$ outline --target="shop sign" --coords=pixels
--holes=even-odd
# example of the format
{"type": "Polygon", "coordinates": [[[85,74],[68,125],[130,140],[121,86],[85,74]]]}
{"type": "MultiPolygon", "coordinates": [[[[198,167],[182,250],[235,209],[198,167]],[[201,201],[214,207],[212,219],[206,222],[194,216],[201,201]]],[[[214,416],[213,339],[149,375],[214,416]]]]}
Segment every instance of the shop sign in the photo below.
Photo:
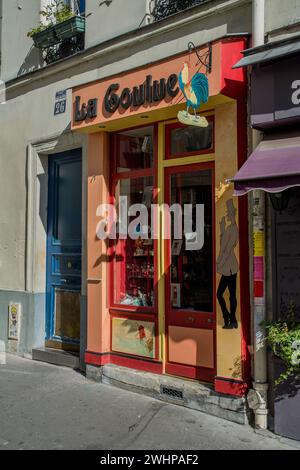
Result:
{"type": "Polygon", "coordinates": [[[289,119],[291,123],[296,120],[299,121],[300,113],[300,70],[299,57],[284,60],[274,64],[254,69],[252,76],[252,111],[251,122],[253,126],[259,128],[271,127],[277,121],[289,119]]]}
{"type": "Polygon", "coordinates": [[[134,86],[132,90],[129,88],[124,88],[120,95],[118,92],[120,86],[118,83],[110,85],[105,95],[104,104],[106,112],[112,114],[119,108],[126,110],[132,106],[137,107],[144,105],[146,103],[150,104],[162,101],[167,95],[173,98],[176,97],[179,92],[179,88],[177,87],[178,79],[177,74],[171,74],[167,80],[163,78],[152,82],[153,79],[151,75],[147,75],[145,83],[138,86],[134,86]]]}
{"type": "Polygon", "coordinates": [[[200,73],[200,69],[191,76],[191,72],[190,63],[184,62],[183,68],[179,74],[179,86],[186,101],[187,107],[186,111],[179,111],[178,115],[178,119],[181,123],[189,126],[208,127],[208,122],[205,117],[197,115],[197,111],[202,104],[206,104],[209,98],[209,85],[207,75],[211,70],[211,45],[209,45],[208,51],[205,55],[200,55],[196,47],[192,41],[188,45],[190,56],[193,52],[197,57],[197,61],[196,66],[200,65],[206,68],[206,74],[200,73]],[[192,115],[188,112],[191,107],[193,108],[194,114],[192,115]]]}
{"type": "Polygon", "coordinates": [[[96,117],[97,117],[98,99],[96,98],[88,100],[87,104],[85,103],[81,104],[80,96],[76,96],[75,101],[75,122],[79,122],[83,121],[87,119],[92,119],[96,117]]]}
{"type": "Polygon", "coordinates": [[[209,89],[208,80],[206,75],[198,72],[191,77],[190,68],[189,64],[186,61],[182,70],[179,75],[179,86],[185,98],[187,106],[186,111],[179,111],[178,116],[178,120],[183,124],[201,127],[208,127],[208,122],[205,117],[197,115],[197,111],[201,105],[207,103],[209,96],[209,89]],[[193,108],[194,114],[192,115],[188,112],[191,107],[193,108]]]}
{"type": "Polygon", "coordinates": [[[292,83],[291,87],[292,91],[291,98],[292,103],[296,106],[300,105],[300,80],[294,80],[292,83]]]}
{"type": "MultiPolygon", "coordinates": [[[[175,74],[171,74],[167,79],[163,78],[153,81],[153,77],[150,75],[147,76],[145,81],[142,85],[135,86],[131,89],[127,87],[120,91],[120,83],[114,83],[109,86],[104,97],[104,109],[109,114],[113,114],[119,109],[128,110],[131,106],[136,108],[147,104],[153,104],[162,101],[168,96],[172,98],[176,97],[179,93],[178,80],[178,76],[175,74]]],[[[86,103],[81,104],[79,95],[75,99],[75,121],[78,122],[97,117],[97,98],[91,99],[86,103]]]]}

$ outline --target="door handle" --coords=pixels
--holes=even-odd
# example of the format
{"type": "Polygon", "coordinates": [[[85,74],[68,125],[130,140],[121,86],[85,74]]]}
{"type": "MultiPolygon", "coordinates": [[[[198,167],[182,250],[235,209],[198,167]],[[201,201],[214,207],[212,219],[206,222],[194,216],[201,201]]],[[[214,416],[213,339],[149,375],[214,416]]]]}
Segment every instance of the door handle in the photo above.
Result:
{"type": "Polygon", "coordinates": [[[194,317],[190,317],[192,316],[188,317],[188,321],[191,323],[194,323],[195,320],[194,317]]]}

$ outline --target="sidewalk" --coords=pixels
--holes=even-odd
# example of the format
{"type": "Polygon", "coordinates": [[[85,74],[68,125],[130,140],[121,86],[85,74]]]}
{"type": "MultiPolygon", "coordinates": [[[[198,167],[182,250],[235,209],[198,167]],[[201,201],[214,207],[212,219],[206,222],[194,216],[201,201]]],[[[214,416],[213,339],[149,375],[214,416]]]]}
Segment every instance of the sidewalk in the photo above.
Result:
{"type": "Polygon", "coordinates": [[[110,450],[119,449],[126,450],[139,449],[143,450],[152,449],[156,450],[167,449],[171,450],[184,449],[189,450],[198,449],[234,449],[247,450],[251,449],[288,450],[295,448],[292,441],[287,443],[273,438],[255,433],[253,429],[178,406],[165,403],[140,395],[115,388],[107,385],[90,382],[82,375],[72,370],[32,361],[8,355],[6,365],[0,365],[0,450],[9,449],[41,449],[50,450],[63,449],[110,450]]]}

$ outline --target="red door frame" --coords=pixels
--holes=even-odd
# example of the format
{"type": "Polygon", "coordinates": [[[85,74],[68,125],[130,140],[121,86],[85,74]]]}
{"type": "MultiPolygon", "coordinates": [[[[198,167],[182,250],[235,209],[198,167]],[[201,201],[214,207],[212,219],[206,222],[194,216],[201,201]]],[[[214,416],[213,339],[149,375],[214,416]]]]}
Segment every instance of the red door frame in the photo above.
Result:
{"type": "Polygon", "coordinates": [[[216,283],[215,260],[215,200],[214,189],[215,173],[214,162],[201,163],[191,164],[166,168],[165,173],[165,200],[166,204],[170,204],[170,177],[172,174],[185,173],[192,171],[206,170],[208,169],[212,170],[212,210],[213,238],[212,242],[213,246],[212,252],[213,280],[213,313],[201,312],[193,313],[192,311],[182,310],[172,310],[170,303],[170,289],[171,277],[170,273],[171,259],[171,245],[170,240],[165,240],[165,271],[166,275],[165,296],[165,311],[166,347],[166,373],[209,382],[213,382],[216,374],[216,283]],[[206,368],[169,362],[169,325],[184,327],[213,330],[214,354],[214,368],[206,368]],[[194,317],[193,325],[189,322],[187,317],[194,317]]]}
{"type": "MultiPolygon", "coordinates": [[[[110,318],[111,323],[110,346],[111,352],[109,356],[109,362],[123,366],[147,371],[155,373],[162,373],[162,366],[159,360],[158,312],[158,254],[157,256],[158,240],[154,239],[154,291],[155,299],[154,306],[150,307],[144,307],[116,304],[114,300],[114,274],[115,252],[115,244],[113,240],[109,240],[108,258],[109,256],[108,276],[110,288],[108,294],[110,318]],[[155,359],[146,358],[132,354],[116,352],[112,350],[112,322],[114,318],[121,318],[139,321],[147,321],[155,323],[155,359]]],[[[122,173],[117,173],[117,156],[118,148],[116,142],[116,135],[118,132],[111,134],[110,143],[112,163],[111,164],[112,169],[110,177],[109,203],[115,205],[115,191],[116,185],[120,180],[147,177],[153,177],[153,203],[156,204],[158,192],[157,186],[158,182],[158,123],[129,128],[125,130],[139,129],[147,127],[152,127],[154,132],[153,139],[154,144],[153,147],[153,167],[145,169],[132,170],[122,173]]]]}
{"type": "MultiPolygon", "coordinates": [[[[110,194],[109,203],[115,206],[115,191],[116,185],[120,180],[141,178],[146,177],[153,177],[153,203],[157,204],[157,187],[158,173],[157,169],[158,165],[158,124],[156,123],[125,129],[126,131],[131,130],[152,127],[154,132],[153,139],[154,144],[153,147],[153,167],[151,168],[135,170],[131,170],[127,172],[117,173],[117,155],[118,149],[116,143],[116,135],[118,132],[111,134],[111,145],[112,167],[110,182],[110,194]]],[[[154,291],[155,301],[153,307],[139,307],[117,304],[114,301],[114,277],[115,253],[115,246],[114,241],[110,241],[109,246],[109,257],[110,261],[109,266],[109,280],[110,284],[113,288],[110,289],[109,296],[109,306],[111,313],[116,312],[127,312],[128,314],[135,313],[151,314],[157,317],[158,311],[158,272],[157,268],[158,264],[157,253],[157,246],[158,240],[154,240],[154,291]]]]}

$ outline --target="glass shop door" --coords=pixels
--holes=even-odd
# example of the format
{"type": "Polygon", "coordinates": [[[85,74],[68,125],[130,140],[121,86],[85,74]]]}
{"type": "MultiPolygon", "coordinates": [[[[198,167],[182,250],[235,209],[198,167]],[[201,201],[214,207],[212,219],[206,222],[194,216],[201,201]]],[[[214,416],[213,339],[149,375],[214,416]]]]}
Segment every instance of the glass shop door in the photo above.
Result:
{"type": "Polygon", "coordinates": [[[212,163],[177,166],[166,169],[165,178],[165,191],[166,203],[170,206],[182,207],[182,213],[176,211],[176,215],[165,216],[165,226],[170,228],[170,239],[165,241],[166,263],[166,321],[167,339],[166,343],[167,353],[166,373],[211,382],[215,375],[215,299],[214,236],[214,167],[212,163]],[[182,237],[180,240],[180,224],[182,228],[182,237]]]}

